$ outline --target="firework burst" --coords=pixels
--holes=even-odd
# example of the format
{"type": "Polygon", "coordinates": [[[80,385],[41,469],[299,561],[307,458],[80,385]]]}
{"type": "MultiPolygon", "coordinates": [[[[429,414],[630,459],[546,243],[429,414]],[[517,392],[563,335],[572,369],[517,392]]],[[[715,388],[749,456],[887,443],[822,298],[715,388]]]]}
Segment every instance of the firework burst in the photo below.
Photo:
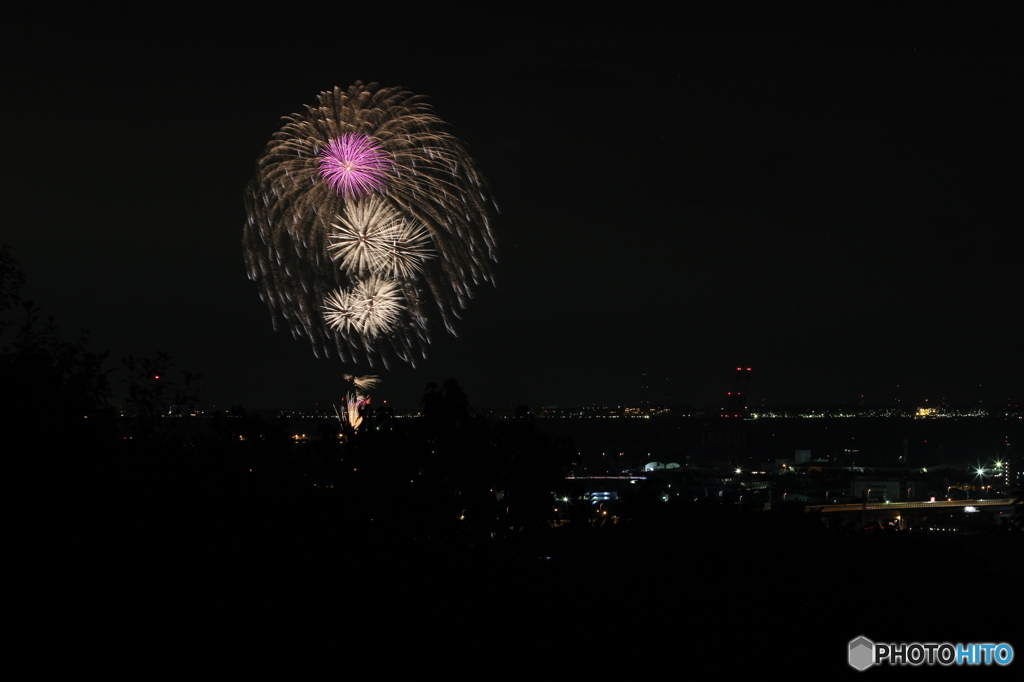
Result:
{"type": "Polygon", "coordinates": [[[366,391],[372,390],[379,384],[380,380],[379,376],[373,375],[356,376],[351,374],[346,374],[342,376],[345,381],[350,382],[357,392],[361,395],[366,391]]]}
{"type": "Polygon", "coordinates": [[[334,229],[328,236],[332,243],[328,248],[332,257],[349,276],[373,274],[411,281],[423,271],[423,262],[434,256],[429,234],[423,225],[415,220],[407,219],[378,197],[373,197],[368,200],[347,204],[343,215],[330,224],[334,229]]]}
{"type": "Polygon", "coordinates": [[[403,90],[359,83],[319,94],[318,103],[288,118],[267,145],[245,194],[248,219],[242,237],[249,277],[255,281],[277,327],[282,321],[296,337],[308,338],[315,353],[355,361],[396,356],[414,364],[429,342],[430,319],[436,316],[450,332],[477,287],[493,281],[492,266],[496,259],[491,220],[494,205],[489,190],[462,142],[450,134],[423,98],[403,90]]]}
{"type": "Polygon", "coordinates": [[[366,280],[357,282],[353,289],[349,290],[340,289],[327,296],[324,303],[324,317],[328,324],[342,333],[355,332],[367,342],[391,331],[401,318],[406,308],[402,291],[396,281],[378,277],[372,277],[366,280]]]}
{"type": "Polygon", "coordinates": [[[360,314],[360,308],[358,299],[351,290],[338,289],[327,296],[324,301],[325,319],[331,327],[344,334],[351,332],[358,333],[360,314]]]}
{"type": "Polygon", "coordinates": [[[324,181],[336,192],[349,199],[354,199],[384,189],[386,179],[391,165],[389,156],[374,139],[360,133],[346,133],[328,141],[326,147],[320,151],[319,172],[324,181]]]}

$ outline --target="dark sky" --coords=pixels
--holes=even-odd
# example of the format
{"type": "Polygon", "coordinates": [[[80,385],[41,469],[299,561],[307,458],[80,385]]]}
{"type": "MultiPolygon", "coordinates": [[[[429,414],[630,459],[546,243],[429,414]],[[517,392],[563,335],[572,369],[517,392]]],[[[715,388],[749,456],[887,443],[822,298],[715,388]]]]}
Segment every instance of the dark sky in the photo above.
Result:
{"type": "Polygon", "coordinates": [[[430,95],[437,112],[470,147],[495,191],[500,207],[498,289],[483,290],[467,313],[458,340],[436,332],[428,361],[386,373],[376,397],[414,408],[426,383],[456,378],[476,405],[620,404],[639,401],[642,372],[652,375],[652,399],[695,404],[718,403],[739,364],[755,368],[750,392],[757,403],[891,401],[898,390],[906,401],[1024,400],[1021,321],[1021,58],[1015,43],[1022,17],[1010,2],[954,14],[857,4],[812,15],[720,10],[714,14],[654,13],[635,3],[604,14],[518,8],[500,15],[384,2],[355,13],[334,2],[275,12],[135,17],[98,8],[16,17],[4,27],[2,234],[29,278],[29,293],[70,337],[83,327],[113,358],[169,351],[183,368],[206,373],[206,396],[211,404],[302,408],[339,399],[344,372],[368,370],[314,358],[307,344],[275,331],[242,262],[243,189],[280,117],[298,111],[321,91],[363,79],[430,95]]]}

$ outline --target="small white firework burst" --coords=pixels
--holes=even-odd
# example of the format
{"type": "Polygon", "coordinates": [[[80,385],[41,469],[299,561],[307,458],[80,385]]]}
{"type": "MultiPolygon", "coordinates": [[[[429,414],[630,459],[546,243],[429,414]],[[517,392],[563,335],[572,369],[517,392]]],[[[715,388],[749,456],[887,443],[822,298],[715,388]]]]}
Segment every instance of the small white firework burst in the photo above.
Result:
{"type": "Polygon", "coordinates": [[[405,308],[403,293],[397,281],[374,276],[355,285],[354,293],[359,300],[361,319],[361,332],[365,335],[373,337],[386,333],[397,325],[405,308]]]}
{"type": "Polygon", "coordinates": [[[377,275],[411,280],[423,271],[423,262],[434,256],[430,234],[421,222],[404,217],[379,197],[375,196],[361,201],[347,204],[344,210],[331,225],[333,229],[327,236],[332,242],[328,247],[332,257],[346,274],[353,276],[377,275]]]}
{"type": "Polygon", "coordinates": [[[343,289],[337,289],[327,296],[324,302],[324,318],[330,327],[344,334],[358,329],[357,322],[360,308],[356,299],[351,291],[343,289]]]}
{"type": "Polygon", "coordinates": [[[344,334],[351,332],[371,338],[385,334],[397,326],[405,309],[404,296],[397,281],[374,276],[365,280],[357,282],[352,290],[338,289],[324,300],[325,319],[331,327],[344,334]]]}
{"type": "Polygon", "coordinates": [[[379,384],[380,380],[379,375],[371,375],[355,376],[350,374],[343,375],[344,380],[349,382],[360,392],[372,390],[374,388],[379,384]]]}

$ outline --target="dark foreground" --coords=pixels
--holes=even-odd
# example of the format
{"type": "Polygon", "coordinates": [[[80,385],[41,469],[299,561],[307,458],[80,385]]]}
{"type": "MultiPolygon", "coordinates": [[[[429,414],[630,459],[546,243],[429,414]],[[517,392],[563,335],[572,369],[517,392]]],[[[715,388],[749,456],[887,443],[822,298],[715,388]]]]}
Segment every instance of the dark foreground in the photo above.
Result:
{"type": "Polygon", "coordinates": [[[1003,669],[873,669],[858,674],[846,665],[846,644],[859,635],[881,642],[1009,642],[1024,657],[1021,592],[1024,546],[1019,533],[935,536],[924,534],[843,535],[826,532],[809,514],[737,514],[719,507],[697,507],[673,516],[598,528],[580,524],[527,530],[496,540],[456,533],[427,538],[410,532],[409,508],[372,517],[367,500],[335,490],[279,486],[267,481],[219,483],[169,467],[162,477],[146,471],[63,470],[43,482],[35,477],[19,493],[14,620],[27,646],[46,653],[35,659],[36,670],[93,669],[150,674],[156,667],[198,661],[206,672],[260,666],[285,657],[293,672],[316,665],[349,679],[389,678],[392,671],[449,679],[555,679],[709,675],[718,672],[765,676],[777,671],[826,679],[847,675],[962,676],[966,673],[1009,679],[1024,661],[1003,669]]]}

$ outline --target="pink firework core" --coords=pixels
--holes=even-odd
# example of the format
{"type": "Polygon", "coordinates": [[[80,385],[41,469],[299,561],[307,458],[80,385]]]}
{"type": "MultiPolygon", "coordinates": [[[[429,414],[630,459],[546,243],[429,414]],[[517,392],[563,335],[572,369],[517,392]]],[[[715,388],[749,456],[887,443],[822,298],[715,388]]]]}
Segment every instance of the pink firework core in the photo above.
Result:
{"type": "Polygon", "coordinates": [[[391,165],[390,157],[377,141],[365,135],[356,133],[347,133],[330,140],[325,148],[320,152],[319,171],[320,175],[335,192],[348,198],[358,198],[383,188],[391,165]]]}

